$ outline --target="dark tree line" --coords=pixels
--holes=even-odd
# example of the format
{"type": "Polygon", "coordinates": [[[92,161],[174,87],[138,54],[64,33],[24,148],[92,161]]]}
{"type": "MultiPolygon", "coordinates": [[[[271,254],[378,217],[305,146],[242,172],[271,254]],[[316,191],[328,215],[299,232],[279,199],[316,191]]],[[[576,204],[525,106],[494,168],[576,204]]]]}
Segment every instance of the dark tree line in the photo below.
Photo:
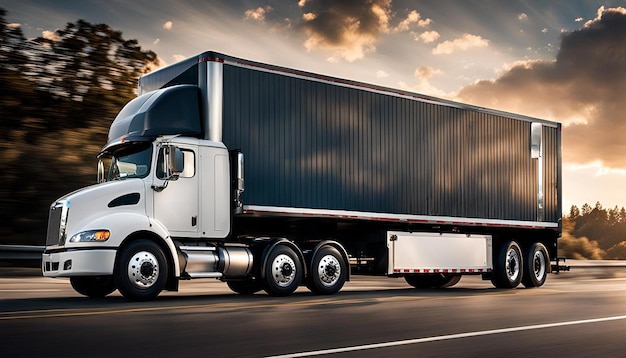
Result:
{"type": "Polygon", "coordinates": [[[125,40],[121,33],[104,24],[92,24],[82,20],[67,24],[64,28],[45,38],[26,39],[19,26],[6,23],[6,10],[0,8],[0,159],[2,166],[0,192],[0,213],[4,219],[0,229],[0,244],[27,244],[44,245],[48,211],[51,202],[60,196],[77,188],[94,183],[96,175],[95,157],[106,140],[106,134],[112,120],[125,103],[136,96],[136,79],[158,63],[155,52],[142,50],[136,40],[125,40]]]}
{"type": "Polygon", "coordinates": [[[588,204],[584,204],[580,209],[575,205],[571,207],[568,215],[564,220],[564,237],[560,242],[560,246],[566,250],[570,250],[570,256],[577,258],[608,259],[626,259],[626,209],[615,207],[611,209],[606,209],[602,207],[601,203],[597,202],[593,208],[588,204]]]}

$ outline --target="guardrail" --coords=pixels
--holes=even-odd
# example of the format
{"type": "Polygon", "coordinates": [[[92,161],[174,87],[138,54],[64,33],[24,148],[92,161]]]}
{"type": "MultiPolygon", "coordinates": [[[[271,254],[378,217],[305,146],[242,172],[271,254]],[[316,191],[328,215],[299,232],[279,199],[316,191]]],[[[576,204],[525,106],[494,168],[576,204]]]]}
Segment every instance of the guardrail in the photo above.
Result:
{"type": "Polygon", "coordinates": [[[0,245],[0,260],[37,260],[41,259],[41,255],[44,250],[44,246],[18,245],[0,245]]]}

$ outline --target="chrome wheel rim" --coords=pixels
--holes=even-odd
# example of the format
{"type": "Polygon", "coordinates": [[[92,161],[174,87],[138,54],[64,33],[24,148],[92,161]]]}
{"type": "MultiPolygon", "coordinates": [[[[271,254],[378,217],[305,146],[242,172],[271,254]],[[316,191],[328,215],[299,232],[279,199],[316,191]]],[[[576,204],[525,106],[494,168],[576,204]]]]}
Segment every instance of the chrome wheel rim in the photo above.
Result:
{"type": "Polygon", "coordinates": [[[341,275],[341,267],[339,262],[335,256],[331,255],[324,255],[321,259],[318,265],[317,270],[318,275],[321,284],[327,287],[333,286],[338,282],[341,275]]]}
{"type": "Polygon", "coordinates": [[[282,287],[286,287],[293,283],[295,279],[297,269],[295,263],[292,258],[285,254],[280,254],[273,260],[272,265],[272,276],[274,281],[278,286],[282,287]]]}
{"type": "Polygon", "coordinates": [[[520,274],[520,256],[517,250],[511,248],[507,251],[506,258],[505,269],[507,276],[508,280],[512,282],[516,281],[520,274]]]}
{"type": "Polygon", "coordinates": [[[545,257],[541,251],[538,251],[534,253],[533,264],[533,269],[536,280],[540,280],[545,276],[546,272],[546,261],[545,257]]]}
{"type": "Polygon", "coordinates": [[[131,283],[136,287],[141,289],[145,289],[149,288],[155,284],[159,276],[159,264],[155,255],[147,251],[141,251],[134,254],[130,260],[128,266],[128,277],[131,283]]]}

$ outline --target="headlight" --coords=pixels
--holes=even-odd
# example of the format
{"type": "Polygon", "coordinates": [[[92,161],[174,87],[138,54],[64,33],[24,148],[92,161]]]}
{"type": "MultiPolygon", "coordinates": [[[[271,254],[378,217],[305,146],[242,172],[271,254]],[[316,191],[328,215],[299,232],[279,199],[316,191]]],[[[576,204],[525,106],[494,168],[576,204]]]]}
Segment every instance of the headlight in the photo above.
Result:
{"type": "Polygon", "coordinates": [[[106,230],[89,230],[91,231],[86,231],[76,234],[71,237],[69,241],[73,243],[80,242],[103,242],[108,240],[110,236],[110,231],[106,230]]]}

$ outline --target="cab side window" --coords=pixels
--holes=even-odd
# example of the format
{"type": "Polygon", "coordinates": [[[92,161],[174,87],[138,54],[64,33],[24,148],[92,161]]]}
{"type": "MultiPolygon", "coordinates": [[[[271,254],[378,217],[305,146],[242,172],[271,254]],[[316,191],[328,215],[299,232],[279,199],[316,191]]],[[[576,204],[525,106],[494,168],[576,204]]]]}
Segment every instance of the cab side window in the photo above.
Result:
{"type": "MultiPolygon", "coordinates": [[[[192,150],[182,149],[183,156],[184,160],[184,168],[183,172],[179,176],[179,178],[189,178],[195,176],[195,154],[192,150]]],[[[161,150],[158,155],[156,172],[157,178],[161,179],[165,179],[166,169],[166,165],[164,159],[164,154],[161,150]]]]}

